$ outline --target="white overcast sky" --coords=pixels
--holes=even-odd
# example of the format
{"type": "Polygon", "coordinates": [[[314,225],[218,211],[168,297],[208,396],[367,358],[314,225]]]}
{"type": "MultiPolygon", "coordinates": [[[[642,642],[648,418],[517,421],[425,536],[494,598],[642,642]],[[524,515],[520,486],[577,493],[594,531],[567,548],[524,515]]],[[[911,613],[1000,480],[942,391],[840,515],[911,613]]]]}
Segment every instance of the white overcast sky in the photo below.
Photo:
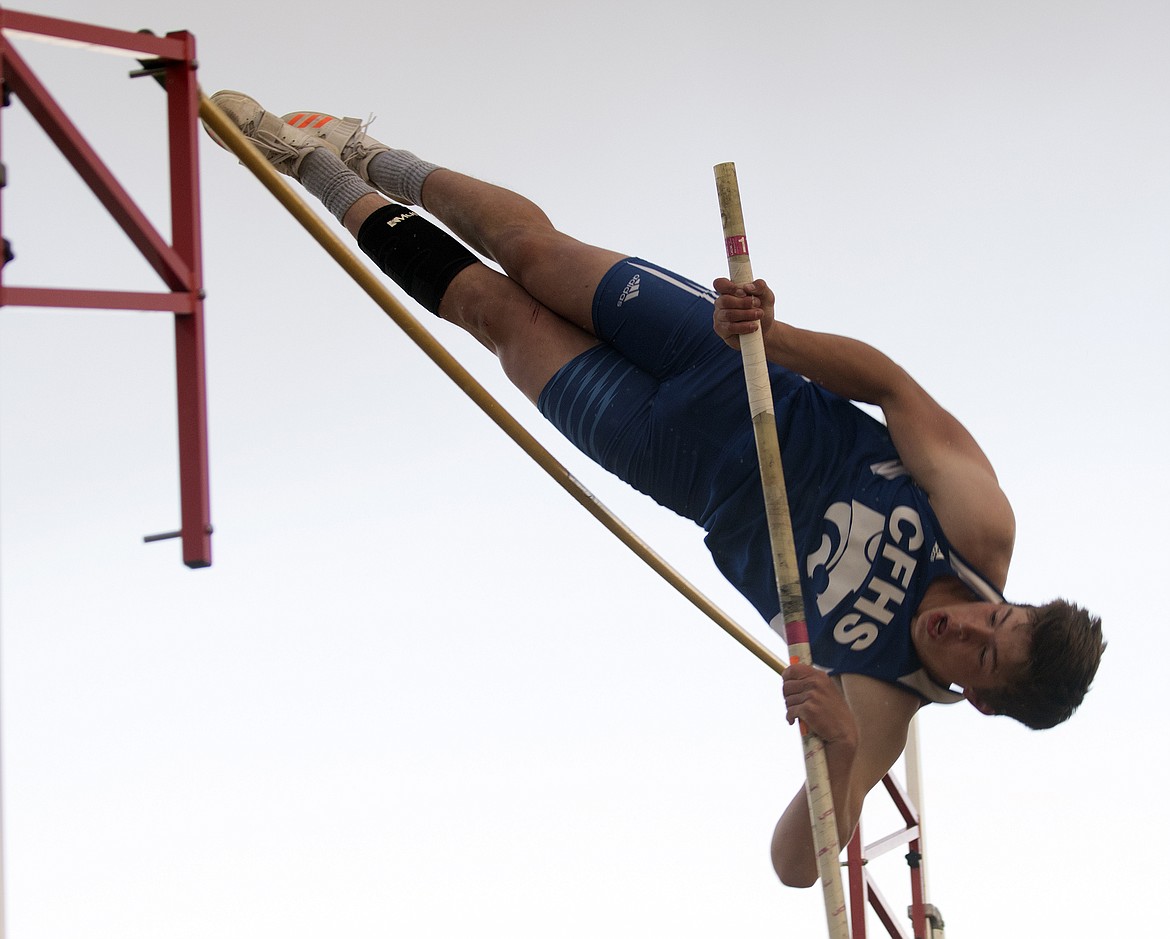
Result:
{"type": "MultiPolygon", "coordinates": [[[[797,737],[783,721],[778,679],[681,599],[553,484],[384,317],[233,158],[201,141],[214,566],[185,570],[175,541],[144,546],[141,536],[178,527],[171,321],[165,314],[4,309],[0,317],[0,615],[7,915],[11,939],[307,936],[762,937],[823,934],[820,892],[782,889],[766,860],[772,822],[803,779],[797,737]]],[[[738,167],[756,273],[774,283],[789,321],[860,337],[888,351],[967,424],[990,456],[1017,511],[1019,538],[1008,594],[1029,602],[1066,594],[1102,614],[1110,644],[1095,690],[1070,724],[1040,735],[962,707],[927,709],[923,723],[931,896],[953,937],[1095,936],[1158,927],[1154,892],[1166,882],[1164,615],[1170,287],[1170,7],[1159,0],[613,2],[608,0],[316,4],[159,0],[40,0],[16,8],[119,28],[195,33],[203,87],[244,89],[278,112],[308,107],[367,117],[380,138],[532,195],[564,230],[708,281],[725,271],[711,165],[733,159],[738,167]]],[[[6,283],[157,290],[158,282],[17,101],[3,112],[4,230],[18,254],[6,283]]],[[[24,42],[18,47],[159,227],[169,231],[162,93],[121,58],[24,42]]],[[[603,476],[554,436],[475,344],[419,311],[435,334],[613,510],[752,631],[771,642],[759,618],[719,580],[694,529],[603,476]]],[[[900,910],[907,902],[899,859],[882,884],[900,910]]]]}

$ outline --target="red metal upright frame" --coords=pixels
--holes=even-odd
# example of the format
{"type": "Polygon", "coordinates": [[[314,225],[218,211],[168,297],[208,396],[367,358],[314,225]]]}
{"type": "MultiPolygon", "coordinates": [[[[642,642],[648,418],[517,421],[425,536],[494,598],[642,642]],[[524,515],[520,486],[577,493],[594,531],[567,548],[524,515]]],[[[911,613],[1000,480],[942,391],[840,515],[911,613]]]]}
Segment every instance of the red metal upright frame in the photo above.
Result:
{"type": "Polygon", "coordinates": [[[867,868],[868,861],[902,845],[908,845],[906,857],[909,870],[911,903],[908,910],[913,939],[942,939],[942,921],[934,907],[926,903],[922,861],[922,850],[920,820],[917,808],[894,776],[888,772],[882,782],[905,826],[870,844],[865,844],[862,839],[862,826],[860,822],[847,846],[847,858],[850,914],[852,932],[851,939],[867,939],[866,907],[871,906],[890,939],[910,939],[888,900],[884,897],[867,868]]]}
{"type": "Polygon", "coordinates": [[[161,37],[123,31],[0,8],[0,74],[6,91],[17,96],[161,278],[169,292],[135,292],[6,286],[0,266],[0,308],[7,305],[160,311],[174,313],[178,412],[181,530],[152,538],[181,537],[184,564],[193,568],[211,564],[211,540],[203,319],[203,298],[197,143],[199,95],[195,74],[195,38],[184,30],[161,37]],[[160,235],[7,39],[18,33],[48,37],[131,52],[157,68],[167,95],[172,229],[171,244],[160,235]]]}

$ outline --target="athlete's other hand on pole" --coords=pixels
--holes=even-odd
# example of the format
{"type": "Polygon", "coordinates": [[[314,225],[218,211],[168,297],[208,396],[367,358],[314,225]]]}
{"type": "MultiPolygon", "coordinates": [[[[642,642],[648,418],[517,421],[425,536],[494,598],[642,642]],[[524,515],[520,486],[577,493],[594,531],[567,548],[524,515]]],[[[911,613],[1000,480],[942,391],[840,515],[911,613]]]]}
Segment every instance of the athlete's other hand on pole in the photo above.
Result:
{"type": "Polygon", "coordinates": [[[800,721],[827,745],[841,743],[856,746],[858,735],[856,722],[843,694],[837,683],[830,675],[808,664],[792,663],[783,674],[783,692],[787,709],[786,718],[790,724],[800,721]]]}
{"type": "Polygon", "coordinates": [[[714,281],[713,286],[718,295],[714,310],[714,331],[732,348],[738,349],[741,336],[761,329],[765,335],[774,320],[775,295],[763,279],[758,279],[750,283],[737,284],[726,278],[719,278],[714,281]]]}

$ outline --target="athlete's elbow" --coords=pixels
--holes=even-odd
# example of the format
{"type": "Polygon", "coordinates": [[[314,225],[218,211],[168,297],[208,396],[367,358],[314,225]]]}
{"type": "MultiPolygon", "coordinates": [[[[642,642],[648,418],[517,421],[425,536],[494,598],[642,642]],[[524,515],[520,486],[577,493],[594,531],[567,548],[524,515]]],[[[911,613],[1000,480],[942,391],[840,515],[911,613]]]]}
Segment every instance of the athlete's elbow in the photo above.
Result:
{"type": "Polygon", "coordinates": [[[787,887],[801,889],[806,889],[815,886],[820,878],[815,874],[810,876],[803,872],[789,873],[785,873],[777,872],[782,884],[787,887]]]}
{"type": "Polygon", "coordinates": [[[814,886],[818,881],[819,877],[815,867],[811,870],[804,864],[796,863],[792,860],[773,856],[773,866],[776,874],[782,884],[787,887],[804,889],[814,886]]]}

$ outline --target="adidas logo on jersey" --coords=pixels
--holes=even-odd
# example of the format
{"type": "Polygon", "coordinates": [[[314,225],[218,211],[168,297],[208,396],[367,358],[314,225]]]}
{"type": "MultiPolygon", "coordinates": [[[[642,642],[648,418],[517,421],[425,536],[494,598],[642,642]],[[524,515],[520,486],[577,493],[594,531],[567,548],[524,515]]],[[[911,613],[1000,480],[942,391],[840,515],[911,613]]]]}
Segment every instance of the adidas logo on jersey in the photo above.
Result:
{"type": "Polygon", "coordinates": [[[640,281],[641,279],[639,274],[635,274],[623,290],[616,305],[620,307],[628,300],[633,300],[639,295],[640,289],[640,281]]]}

